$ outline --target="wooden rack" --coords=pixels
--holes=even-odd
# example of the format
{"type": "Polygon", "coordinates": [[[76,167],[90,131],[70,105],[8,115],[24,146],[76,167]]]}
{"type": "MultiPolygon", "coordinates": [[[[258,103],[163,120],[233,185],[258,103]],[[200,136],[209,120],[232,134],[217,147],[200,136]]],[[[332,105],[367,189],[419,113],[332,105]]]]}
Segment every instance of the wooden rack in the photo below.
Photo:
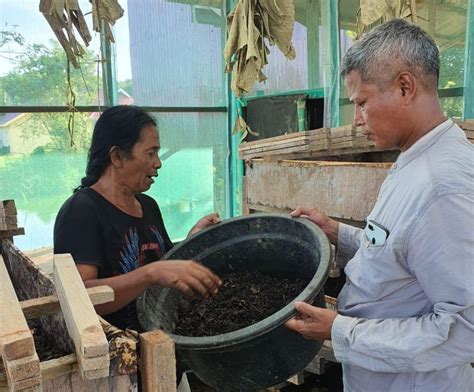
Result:
{"type": "MultiPolygon", "coordinates": [[[[373,142],[369,141],[363,133],[361,128],[357,128],[350,125],[346,125],[335,128],[323,128],[307,131],[297,132],[250,142],[242,142],[238,149],[240,159],[246,160],[258,158],[263,158],[271,160],[292,159],[321,159],[336,155],[359,154],[363,153],[382,152],[375,147],[373,142]]],[[[474,120],[468,120],[464,121],[456,120],[454,121],[464,130],[469,141],[474,144],[474,120]]]]}
{"type": "Polygon", "coordinates": [[[108,286],[94,287],[86,290],[69,255],[54,255],[51,247],[32,251],[28,257],[16,247],[10,238],[14,235],[24,233],[23,229],[0,231],[0,284],[0,352],[2,359],[0,363],[0,391],[86,392],[97,391],[133,391],[137,382],[138,355],[137,349],[140,342],[141,349],[142,391],[176,392],[176,382],[174,344],[168,335],[161,331],[152,331],[140,335],[134,331],[120,330],[95,314],[93,306],[113,300],[113,290],[108,286]],[[26,321],[34,318],[47,338],[63,351],[71,354],[45,361],[39,360],[34,343],[34,337],[26,321]]]}

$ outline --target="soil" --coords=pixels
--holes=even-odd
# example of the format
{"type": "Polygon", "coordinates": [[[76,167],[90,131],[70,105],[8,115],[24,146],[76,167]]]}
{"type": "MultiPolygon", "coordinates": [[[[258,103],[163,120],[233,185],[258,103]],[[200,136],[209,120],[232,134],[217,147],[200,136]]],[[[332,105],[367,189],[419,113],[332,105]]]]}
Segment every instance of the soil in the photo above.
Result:
{"type": "Polygon", "coordinates": [[[33,334],[35,345],[36,351],[41,362],[62,357],[71,354],[71,352],[66,352],[62,350],[55,346],[53,342],[49,339],[45,337],[40,328],[39,329],[34,320],[29,320],[28,324],[33,334]]]}
{"type": "Polygon", "coordinates": [[[249,273],[242,272],[228,274],[221,277],[223,283],[218,294],[214,297],[208,299],[197,297],[191,300],[182,299],[178,309],[178,321],[174,333],[178,335],[199,337],[216,335],[231,332],[254,324],[273,314],[284,307],[300,294],[309,282],[309,280],[281,278],[277,278],[259,273],[249,273]]]}

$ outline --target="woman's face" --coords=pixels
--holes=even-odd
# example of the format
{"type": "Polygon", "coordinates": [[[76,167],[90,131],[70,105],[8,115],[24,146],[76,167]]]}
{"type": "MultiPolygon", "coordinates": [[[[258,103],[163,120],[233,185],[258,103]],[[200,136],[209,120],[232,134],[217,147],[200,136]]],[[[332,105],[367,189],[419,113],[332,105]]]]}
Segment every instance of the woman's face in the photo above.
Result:
{"type": "Polygon", "coordinates": [[[139,139],[132,149],[130,156],[123,160],[123,165],[120,171],[122,182],[127,188],[136,193],[143,192],[149,189],[154,182],[153,177],[157,177],[157,172],[162,166],[158,153],[160,146],[159,135],[156,127],[150,124],[144,127],[141,131],[139,139]]]}

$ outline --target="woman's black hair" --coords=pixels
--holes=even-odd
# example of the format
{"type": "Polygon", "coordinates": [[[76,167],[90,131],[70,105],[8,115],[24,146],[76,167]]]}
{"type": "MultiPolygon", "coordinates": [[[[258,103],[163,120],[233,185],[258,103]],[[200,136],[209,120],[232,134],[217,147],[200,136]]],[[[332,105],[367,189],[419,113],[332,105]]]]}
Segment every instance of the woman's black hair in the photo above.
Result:
{"type": "Polygon", "coordinates": [[[142,129],[149,125],[157,126],[154,118],[142,109],[136,106],[122,105],[109,108],[102,113],[95,125],[89,150],[86,172],[86,176],[82,178],[81,183],[74,191],[85,187],[89,187],[98,181],[106,168],[110,163],[110,152],[113,146],[117,147],[124,157],[130,156],[133,147],[139,139],[142,129]]]}

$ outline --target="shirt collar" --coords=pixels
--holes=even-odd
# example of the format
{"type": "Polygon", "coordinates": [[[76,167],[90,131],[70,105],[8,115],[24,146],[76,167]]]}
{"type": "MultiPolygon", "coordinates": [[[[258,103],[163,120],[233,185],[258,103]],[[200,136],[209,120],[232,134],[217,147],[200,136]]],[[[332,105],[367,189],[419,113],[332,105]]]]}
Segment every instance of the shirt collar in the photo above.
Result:
{"type": "Polygon", "coordinates": [[[394,165],[393,169],[400,169],[406,165],[421,154],[427,149],[435,143],[443,134],[453,127],[455,123],[450,119],[448,119],[437,126],[423,136],[405,151],[399,154],[399,157],[394,165]]]}

